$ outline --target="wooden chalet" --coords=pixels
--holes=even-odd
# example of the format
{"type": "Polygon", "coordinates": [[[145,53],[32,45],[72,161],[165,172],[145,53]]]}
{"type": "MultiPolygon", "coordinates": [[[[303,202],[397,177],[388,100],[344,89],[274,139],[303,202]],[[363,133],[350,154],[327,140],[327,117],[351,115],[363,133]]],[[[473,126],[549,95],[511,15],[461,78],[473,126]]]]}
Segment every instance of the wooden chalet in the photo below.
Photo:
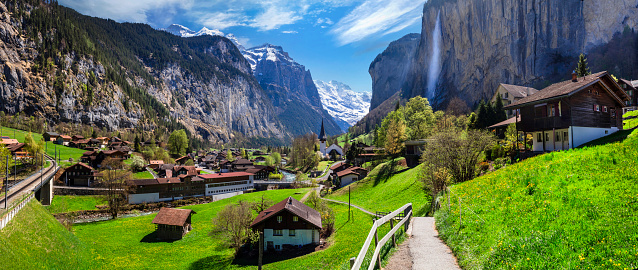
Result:
{"type": "Polygon", "coordinates": [[[249,173],[254,174],[254,180],[266,180],[268,179],[270,174],[275,172],[276,170],[275,168],[271,166],[259,165],[254,165],[253,168],[247,169],[246,172],[249,173]]]}
{"type": "Polygon", "coordinates": [[[551,85],[540,91],[505,107],[516,111],[521,120],[517,124],[517,130],[526,134],[532,134],[534,138],[532,151],[548,151],[570,149],[599,138],[613,133],[623,128],[621,110],[629,97],[619,84],[605,71],[578,78],[574,72],[571,80],[561,82],[551,85]]]}
{"type": "Polygon", "coordinates": [[[255,230],[263,232],[264,250],[281,250],[287,247],[300,247],[311,244],[319,244],[320,238],[319,232],[322,228],[321,214],[317,211],[291,197],[289,197],[258,214],[258,215],[250,226],[255,230]]]}
{"type": "Polygon", "coordinates": [[[55,132],[46,132],[42,134],[44,141],[56,141],[60,134],[59,134],[55,132]]]}
{"type": "Polygon", "coordinates": [[[191,219],[192,214],[196,214],[196,212],[190,209],[179,209],[162,207],[159,212],[153,220],[152,223],[156,225],[156,229],[157,239],[162,240],[179,240],[191,230],[192,230],[191,219]]]}
{"type": "Polygon", "coordinates": [[[72,140],[72,137],[67,135],[60,135],[57,139],[55,143],[61,145],[68,146],[72,140]]]}
{"type": "Polygon", "coordinates": [[[99,179],[102,175],[92,167],[86,164],[79,162],[65,169],[61,175],[59,180],[69,186],[80,186],[91,187],[95,181],[99,179]]]}
{"type": "Polygon", "coordinates": [[[150,160],[149,163],[148,167],[154,170],[158,170],[160,166],[164,164],[164,161],[162,160],[150,160]]]}
{"type": "Polygon", "coordinates": [[[254,168],[253,163],[249,160],[241,158],[232,162],[231,169],[233,171],[246,171],[247,169],[254,168]]]}
{"type": "Polygon", "coordinates": [[[184,164],[191,158],[187,155],[180,157],[176,159],[175,160],[175,164],[185,165],[184,164]]]}
{"type": "Polygon", "coordinates": [[[638,86],[638,80],[631,81],[629,80],[624,79],[620,79],[619,78],[618,83],[621,87],[627,94],[629,96],[629,100],[625,101],[625,106],[623,109],[623,114],[627,113],[629,111],[633,111],[638,110],[638,92],[637,94],[638,86]]]}
{"type": "Polygon", "coordinates": [[[75,135],[73,136],[72,137],[72,141],[84,140],[85,139],[84,136],[79,135],[75,135]]]}
{"type": "Polygon", "coordinates": [[[105,151],[100,152],[105,155],[105,156],[113,159],[124,160],[129,158],[131,156],[126,152],[125,152],[117,150],[109,150],[105,151]]]}

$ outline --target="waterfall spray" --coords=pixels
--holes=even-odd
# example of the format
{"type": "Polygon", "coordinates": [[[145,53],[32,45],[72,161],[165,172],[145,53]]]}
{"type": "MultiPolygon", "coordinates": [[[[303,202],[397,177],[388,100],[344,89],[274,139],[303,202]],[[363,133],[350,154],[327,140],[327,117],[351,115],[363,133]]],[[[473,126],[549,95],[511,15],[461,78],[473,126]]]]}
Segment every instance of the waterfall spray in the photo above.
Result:
{"type": "Polygon", "coordinates": [[[437,81],[441,71],[441,49],[442,37],[440,17],[440,10],[437,15],[435,26],[433,30],[432,37],[432,50],[431,57],[428,70],[426,96],[430,101],[435,97],[437,81]]]}

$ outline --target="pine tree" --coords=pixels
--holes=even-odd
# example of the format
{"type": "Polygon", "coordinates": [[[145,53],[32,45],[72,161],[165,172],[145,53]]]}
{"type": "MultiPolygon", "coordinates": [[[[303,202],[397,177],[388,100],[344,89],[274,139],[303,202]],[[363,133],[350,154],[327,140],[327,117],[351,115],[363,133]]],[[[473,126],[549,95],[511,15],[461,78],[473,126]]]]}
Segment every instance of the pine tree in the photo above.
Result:
{"type": "Polygon", "coordinates": [[[503,108],[503,103],[501,98],[498,98],[495,105],[494,106],[495,116],[494,123],[491,124],[495,124],[498,123],[507,119],[507,115],[504,109],[503,108]]]}
{"type": "Polygon", "coordinates": [[[588,67],[587,60],[585,57],[585,56],[582,52],[579,57],[579,59],[576,70],[578,77],[582,77],[591,74],[591,73],[588,67]]]}
{"type": "Polygon", "coordinates": [[[485,128],[487,123],[488,115],[488,109],[486,104],[484,100],[480,100],[478,111],[477,115],[476,128],[481,129],[485,128]]]}
{"type": "Polygon", "coordinates": [[[395,106],[395,111],[399,110],[399,109],[401,105],[400,106],[400,101],[397,101],[396,105],[395,106]]]}

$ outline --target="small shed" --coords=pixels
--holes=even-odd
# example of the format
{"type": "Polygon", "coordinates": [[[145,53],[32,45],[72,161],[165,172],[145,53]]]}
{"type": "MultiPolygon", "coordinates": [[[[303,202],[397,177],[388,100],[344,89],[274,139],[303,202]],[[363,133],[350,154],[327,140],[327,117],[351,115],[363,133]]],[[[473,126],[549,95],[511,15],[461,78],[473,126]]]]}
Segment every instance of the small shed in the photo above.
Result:
{"type": "Polygon", "coordinates": [[[157,238],[161,240],[179,240],[192,229],[191,222],[191,215],[197,213],[190,209],[182,209],[168,208],[162,207],[156,217],[153,219],[152,223],[156,225],[157,238]]]}

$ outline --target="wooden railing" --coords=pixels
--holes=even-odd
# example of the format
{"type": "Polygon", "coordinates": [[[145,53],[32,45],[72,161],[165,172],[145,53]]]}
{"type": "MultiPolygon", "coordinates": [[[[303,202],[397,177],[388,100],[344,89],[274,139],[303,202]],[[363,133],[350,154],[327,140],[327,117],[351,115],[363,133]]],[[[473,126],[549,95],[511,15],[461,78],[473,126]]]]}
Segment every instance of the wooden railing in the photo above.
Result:
{"type": "Polygon", "coordinates": [[[368,269],[370,270],[374,269],[375,265],[380,265],[381,261],[379,255],[382,247],[392,238],[394,245],[395,243],[395,234],[403,224],[405,231],[409,225],[409,221],[412,216],[412,204],[408,203],[400,208],[386,215],[375,220],[366,240],[357,257],[350,259],[350,269],[360,269],[364,259],[370,247],[373,238],[375,242],[375,249],[368,269]],[[379,242],[378,235],[378,228],[389,221],[391,224],[391,229],[379,242]],[[403,217],[395,226],[394,221],[398,219],[401,213],[403,217]]]}

